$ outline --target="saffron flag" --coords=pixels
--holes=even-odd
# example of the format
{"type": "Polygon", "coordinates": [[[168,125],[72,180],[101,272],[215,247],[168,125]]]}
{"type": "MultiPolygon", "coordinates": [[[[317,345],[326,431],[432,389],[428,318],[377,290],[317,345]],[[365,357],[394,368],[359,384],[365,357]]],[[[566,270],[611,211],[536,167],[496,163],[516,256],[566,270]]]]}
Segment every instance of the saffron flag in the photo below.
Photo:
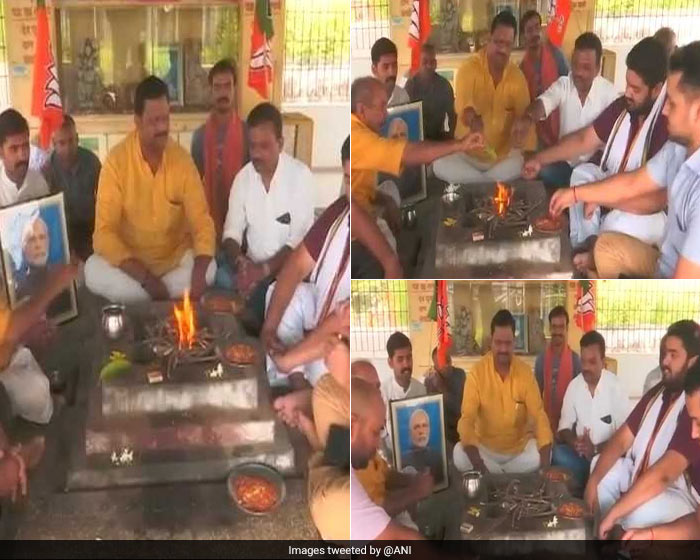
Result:
{"type": "Polygon", "coordinates": [[[272,82],[273,66],[270,42],[274,34],[270,0],[256,0],[253,26],[251,38],[250,61],[248,73],[248,85],[258,92],[260,96],[266,99],[270,98],[269,86],[272,82]]]}
{"type": "Polygon", "coordinates": [[[550,0],[549,21],[547,28],[547,34],[550,42],[559,47],[562,45],[564,36],[571,13],[571,0],[550,0]]]}
{"type": "Polygon", "coordinates": [[[415,73],[420,64],[420,49],[422,44],[426,42],[429,36],[431,28],[429,5],[429,0],[413,0],[412,7],[411,20],[409,28],[409,33],[408,44],[411,49],[411,66],[410,70],[411,74],[415,73]]]}
{"type": "Polygon", "coordinates": [[[437,327],[438,345],[437,360],[438,368],[443,368],[447,362],[447,356],[452,343],[450,332],[448,296],[447,281],[443,280],[437,280],[437,298],[436,296],[437,303],[436,307],[437,313],[437,327]]]}
{"type": "Polygon", "coordinates": [[[45,0],[37,0],[37,30],[33,72],[32,107],[31,114],[40,119],[39,144],[42,149],[48,148],[53,132],[61,126],[63,119],[63,112],[55,63],[51,46],[48,17],[45,0]]]}
{"type": "Polygon", "coordinates": [[[576,289],[575,314],[575,324],[585,332],[595,329],[596,320],[595,301],[595,284],[591,281],[587,280],[583,280],[578,282],[576,289]]]}

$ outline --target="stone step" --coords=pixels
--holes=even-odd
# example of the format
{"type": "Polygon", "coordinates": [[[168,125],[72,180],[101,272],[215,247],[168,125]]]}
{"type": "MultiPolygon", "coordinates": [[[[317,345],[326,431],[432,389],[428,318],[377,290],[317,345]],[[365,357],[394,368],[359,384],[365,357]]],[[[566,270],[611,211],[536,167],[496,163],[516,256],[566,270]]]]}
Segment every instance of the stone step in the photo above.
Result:
{"type": "Polygon", "coordinates": [[[199,449],[231,450],[241,446],[274,442],[276,416],[268,406],[255,411],[222,411],[214,409],[195,413],[187,413],[156,415],[136,415],[120,418],[92,418],[86,427],[85,452],[88,457],[101,457],[108,462],[113,452],[119,453],[124,449],[129,449],[140,455],[144,453],[180,451],[187,453],[199,449]]]}
{"type": "Polygon", "coordinates": [[[270,465],[286,476],[295,476],[299,474],[296,467],[294,451],[285,428],[280,424],[276,425],[274,441],[237,447],[229,451],[212,449],[187,452],[183,451],[144,453],[129,466],[115,466],[100,460],[89,459],[84,455],[77,457],[68,474],[65,490],[70,491],[100,489],[112,487],[149,485],[166,483],[223,481],[234,466],[249,462],[260,462],[270,465]]]}

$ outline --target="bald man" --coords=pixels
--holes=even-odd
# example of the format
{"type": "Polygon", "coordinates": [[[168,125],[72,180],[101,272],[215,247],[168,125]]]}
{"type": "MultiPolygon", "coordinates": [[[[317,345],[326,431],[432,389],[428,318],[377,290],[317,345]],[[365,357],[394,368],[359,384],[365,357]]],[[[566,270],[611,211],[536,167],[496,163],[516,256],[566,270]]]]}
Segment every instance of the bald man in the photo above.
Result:
{"type": "Polygon", "coordinates": [[[361,379],[367,383],[374,386],[379,390],[381,383],[377,371],[373,364],[366,360],[355,360],[351,366],[351,377],[361,379]]]}
{"type": "Polygon", "coordinates": [[[380,393],[375,386],[355,376],[351,383],[351,459],[352,463],[351,474],[351,530],[353,540],[417,540],[423,538],[417,531],[404,527],[392,520],[386,511],[371,500],[357,476],[357,471],[367,467],[370,461],[375,454],[381,438],[381,433],[385,419],[385,406],[380,393]]]}

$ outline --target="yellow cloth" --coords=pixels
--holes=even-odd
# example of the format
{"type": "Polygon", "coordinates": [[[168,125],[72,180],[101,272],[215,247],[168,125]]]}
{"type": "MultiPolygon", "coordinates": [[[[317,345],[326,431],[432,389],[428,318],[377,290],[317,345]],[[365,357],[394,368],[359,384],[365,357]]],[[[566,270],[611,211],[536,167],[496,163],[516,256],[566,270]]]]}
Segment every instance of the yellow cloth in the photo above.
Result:
{"type": "Polygon", "coordinates": [[[190,155],[181,147],[169,138],[160,167],[154,176],[142,155],[137,132],[133,132],[109,153],[100,173],[96,207],[96,220],[93,249],[113,266],[118,266],[126,259],[135,258],[143,262],[153,274],[160,276],[177,267],[187,249],[193,249],[196,256],[204,255],[213,257],[215,249],[215,231],[199,175],[190,155]]]}
{"type": "Polygon", "coordinates": [[[379,506],[383,506],[386,493],[386,489],[387,475],[390,470],[389,466],[383,458],[376,453],[366,468],[354,472],[360,481],[367,494],[372,501],[379,506]]]}
{"type": "Polygon", "coordinates": [[[312,519],[323,540],[332,541],[342,541],[350,539],[350,476],[348,471],[344,471],[336,467],[322,465],[323,453],[319,452],[312,456],[309,463],[309,506],[312,519]]]}
{"type": "Polygon", "coordinates": [[[11,312],[4,304],[0,304],[0,370],[4,369],[9,363],[13,353],[14,349],[7,339],[7,334],[9,329],[11,316],[11,312]]]}
{"type": "Polygon", "coordinates": [[[338,383],[332,375],[329,373],[322,376],[317,383],[312,392],[312,407],[316,431],[323,448],[326,447],[330,427],[334,424],[345,427],[350,427],[350,397],[348,391],[338,383]]]}
{"type": "Polygon", "coordinates": [[[407,144],[407,140],[393,139],[384,138],[371,129],[355,115],[351,113],[351,193],[355,202],[360,204],[365,210],[370,211],[376,195],[377,172],[382,172],[398,176],[401,170],[401,162],[404,150],[407,144]]]}
{"type": "MultiPolygon", "coordinates": [[[[515,118],[523,115],[530,102],[530,97],[527,81],[519,67],[512,62],[508,62],[498,86],[494,87],[493,79],[489,71],[485,49],[469,57],[458,70],[455,81],[455,107],[457,118],[455,138],[463,138],[469,131],[462,121],[462,113],[468,107],[472,107],[482,118],[484,126],[485,143],[496,151],[498,157],[502,158],[508,155],[511,149],[511,129],[515,118]]],[[[536,146],[536,132],[532,126],[523,148],[527,150],[534,150],[536,146]]]]}
{"type": "Polygon", "coordinates": [[[462,405],[462,414],[458,424],[458,432],[463,446],[480,444],[497,453],[510,454],[519,454],[524,448],[529,438],[528,427],[528,416],[533,420],[538,448],[551,444],[553,439],[549,421],[543,405],[537,382],[531,368],[517,357],[513,358],[509,374],[504,382],[495,369],[493,353],[489,352],[476,364],[466,377],[462,405]]]}

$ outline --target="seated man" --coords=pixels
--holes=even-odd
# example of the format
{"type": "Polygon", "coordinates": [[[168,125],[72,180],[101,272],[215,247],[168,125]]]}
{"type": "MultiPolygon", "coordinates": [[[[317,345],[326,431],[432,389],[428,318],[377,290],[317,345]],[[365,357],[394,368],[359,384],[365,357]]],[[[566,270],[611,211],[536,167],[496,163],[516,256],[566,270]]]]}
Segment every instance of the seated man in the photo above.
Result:
{"type": "MultiPolygon", "coordinates": [[[[700,350],[700,326],[693,321],[679,321],[669,327],[666,338],[663,365],[663,380],[641,399],[632,411],[623,425],[617,430],[594,462],[584,495],[584,499],[591,513],[599,511],[604,520],[623,496],[637,486],[643,475],[664,456],[668,449],[678,425],[679,417],[684,407],[683,391],[687,372],[697,361],[700,350]]],[[[667,489],[652,500],[634,503],[634,507],[619,507],[613,512],[614,520],[608,519],[602,529],[609,528],[618,520],[623,528],[645,527],[671,521],[695,511],[696,505],[681,474],[674,480],[670,480],[667,489]]]]}
{"type": "MultiPolygon", "coordinates": [[[[53,413],[53,406],[49,381],[34,358],[31,351],[23,345],[38,329],[45,329],[42,319],[51,302],[74,281],[76,274],[76,267],[62,265],[53,270],[44,283],[25,304],[12,311],[0,308],[0,379],[7,402],[2,406],[3,431],[12,444],[21,443],[28,439],[35,440],[36,431],[50,422],[53,413]]],[[[3,451],[7,448],[0,446],[3,451]]]]}
{"type": "Polygon", "coordinates": [[[424,381],[425,388],[428,394],[442,393],[443,397],[444,409],[444,423],[446,444],[449,448],[459,441],[459,435],[457,431],[457,425],[460,419],[466,374],[464,370],[453,366],[451,356],[448,351],[446,358],[446,362],[441,368],[438,362],[438,348],[433,348],[432,357],[433,367],[429,374],[424,381]]]}
{"type": "Polygon", "coordinates": [[[127,303],[178,298],[188,289],[196,302],[207,287],[215,281],[216,265],[213,259],[215,248],[215,232],[197,170],[188,153],[169,137],[169,121],[170,111],[167,84],[151,75],[136,87],[134,106],[136,129],[110,152],[100,173],[94,239],[94,252],[85,265],[86,285],[94,293],[116,302],[127,303]]]}
{"type": "Polygon", "coordinates": [[[468,57],[458,70],[455,81],[455,107],[458,121],[455,136],[460,139],[468,132],[483,132],[488,150],[475,151],[470,155],[460,153],[438,159],[433,166],[435,176],[449,183],[469,183],[499,181],[510,181],[520,176],[523,160],[520,148],[535,150],[536,136],[532,129],[519,146],[512,143],[512,128],[516,118],[522,116],[530,103],[527,81],[519,67],[509,59],[517,33],[517,21],[509,11],[502,11],[493,19],[490,38],[486,48],[468,57]]]}
{"type": "Polygon", "coordinates": [[[450,82],[436,72],[437,63],[435,46],[429,43],[425,43],[421,46],[420,65],[418,72],[407,81],[406,89],[411,101],[422,101],[424,132],[424,139],[437,141],[453,138],[456,122],[456,114],[454,108],[454,93],[450,82]]]}
{"type": "Polygon", "coordinates": [[[411,99],[405,89],[401,87],[397,84],[398,65],[398,51],[395,44],[389,39],[385,37],[381,37],[373,45],[371,49],[372,75],[383,84],[387,97],[389,107],[410,103],[411,99]]]}
{"type": "MultiPolygon", "coordinates": [[[[387,93],[381,82],[371,77],[357,78],[351,86],[351,188],[353,202],[376,218],[379,227],[394,251],[396,250],[395,236],[400,229],[399,201],[377,188],[377,173],[382,172],[398,176],[404,166],[414,166],[431,163],[436,159],[445,155],[477,149],[483,145],[481,134],[470,134],[458,141],[430,142],[409,142],[405,139],[393,139],[380,137],[380,131],[387,117],[387,93]]],[[[364,258],[363,254],[358,253],[357,247],[353,247],[354,260],[364,258]]]]}
{"type": "MultiPolygon", "coordinates": [[[[249,159],[246,123],[239,117],[236,106],[236,68],[233,60],[223,59],[214,64],[208,74],[211,101],[213,105],[207,121],[193,132],[190,152],[202,179],[208,206],[216,228],[217,242],[221,241],[225,218],[228,212],[231,187],[237,174],[249,159]]],[[[217,283],[220,287],[230,289],[234,287],[232,279],[227,276],[222,266],[226,262],[217,256],[217,283]]]]}
{"type": "Polygon", "coordinates": [[[523,177],[533,180],[539,173],[542,166],[565,160],[572,161],[580,156],[604,149],[600,162],[579,164],[573,171],[570,191],[574,206],[570,212],[570,237],[573,248],[584,247],[583,252],[574,259],[575,267],[583,274],[589,274],[594,268],[588,246],[593,238],[601,232],[610,231],[622,232],[651,244],[661,243],[666,220],[662,210],[664,201],[662,196],[651,194],[634,202],[644,210],[635,214],[633,209],[617,209],[603,216],[600,208],[583,205],[583,199],[576,197],[583,185],[641,167],[659,151],[668,138],[667,119],[661,113],[664,104],[667,61],[662,46],[651,38],[646,38],[635,45],[627,56],[627,87],[624,95],[611,104],[588,126],[563,138],[558,144],[535,155],[523,168],[523,177]]]}
{"type": "Polygon", "coordinates": [[[301,390],[277,399],[274,404],[283,419],[293,418],[295,409],[305,410],[310,414],[311,392],[307,385],[314,385],[326,371],[323,362],[323,346],[318,344],[329,334],[342,333],[349,337],[350,260],[350,223],[348,194],[344,194],[325,210],[287,260],[277,276],[277,280],[267,292],[267,309],[260,337],[268,356],[267,363],[268,379],[273,386],[289,386],[293,383],[301,390]]]}
{"type": "Polygon", "coordinates": [[[494,316],[491,323],[491,350],[474,367],[467,376],[462,404],[462,414],[458,426],[460,441],[455,445],[453,455],[455,467],[461,471],[477,470],[483,473],[526,473],[550,466],[552,434],[536,381],[531,369],[518,358],[514,357],[515,320],[508,310],[500,310],[494,316]],[[533,422],[536,439],[531,439],[529,421],[533,422]]]}
{"type": "Polygon", "coordinates": [[[313,177],[308,167],[283,151],[282,116],[278,109],[268,102],[256,106],[250,113],[247,120],[251,160],[236,176],[231,189],[227,215],[223,230],[222,245],[229,269],[235,272],[237,288],[248,297],[251,307],[262,317],[267,289],[293,250],[300,244],[313,222],[313,177]],[[247,252],[242,251],[244,234],[247,242],[247,252]]]}
{"type": "Polygon", "coordinates": [[[392,334],[387,341],[386,348],[388,356],[387,362],[394,375],[381,382],[380,391],[387,409],[386,430],[384,441],[386,451],[388,456],[393,456],[393,451],[389,402],[427,395],[425,385],[413,377],[413,366],[412,345],[410,339],[404,334],[397,331],[392,334]]]}
{"type": "Polygon", "coordinates": [[[20,113],[13,109],[7,109],[0,114],[0,207],[4,207],[49,195],[49,188],[40,172],[29,168],[29,129],[27,121],[20,113]]]}
{"type": "MultiPolygon", "coordinates": [[[[685,382],[685,409],[681,414],[676,431],[667,451],[661,459],[647,471],[621,500],[615,504],[601,524],[599,534],[603,538],[616,521],[628,511],[651,500],[656,502],[659,495],[665,492],[669,485],[678,480],[679,476],[686,474],[691,494],[696,507],[695,511],[678,517],[663,524],[655,524],[647,526],[633,525],[628,529],[623,538],[627,540],[673,540],[700,539],[700,460],[700,363],[695,363],[687,372],[685,382]]],[[[665,507],[666,503],[659,503],[656,507],[665,507]]]]}
{"type": "MultiPolygon", "coordinates": [[[[568,135],[588,127],[618,96],[615,86],[600,75],[602,56],[602,45],[599,38],[593,33],[587,31],[576,39],[572,56],[572,70],[570,74],[560,77],[531,103],[523,116],[514,126],[514,134],[521,135],[535,122],[538,126],[538,131],[541,131],[540,125],[550,122],[552,115],[556,115],[558,136],[548,147],[554,145],[568,135]]],[[[548,189],[552,189],[569,185],[573,167],[588,160],[594,153],[579,154],[568,160],[555,161],[541,167],[538,178],[542,180],[548,189]]],[[[529,172],[531,167],[526,167],[525,172],[529,172]]],[[[527,163],[532,166],[532,159],[527,163]]]]}
{"type": "Polygon", "coordinates": [[[669,217],[668,226],[659,249],[655,243],[618,230],[602,234],[594,246],[595,267],[600,278],[616,278],[622,275],[635,277],[700,278],[700,245],[697,241],[700,231],[700,198],[697,194],[699,175],[696,170],[700,143],[700,122],[697,110],[700,105],[700,67],[694,62],[700,58],[700,42],[693,42],[680,49],[672,56],[666,103],[663,110],[668,119],[668,133],[681,143],[667,142],[660,151],[643,166],[633,172],[615,175],[602,181],[574,189],[561,190],[554,195],[550,204],[550,212],[556,215],[577,202],[603,205],[632,212],[644,213],[660,209],[668,204],[669,217]],[[654,203],[649,197],[658,198],[654,203]]]}
{"type": "MultiPolygon", "coordinates": [[[[370,459],[367,466],[356,471],[355,475],[359,480],[370,499],[388,513],[390,517],[402,525],[418,531],[418,527],[409,514],[408,510],[413,510],[418,503],[432,494],[434,483],[432,475],[424,473],[414,475],[399,472],[390,466],[380,453],[376,452],[370,459]]],[[[360,360],[352,363],[352,378],[362,380],[379,390],[380,386],[379,377],[373,365],[366,361],[360,360]]]]}
{"type": "Polygon", "coordinates": [[[380,441],[380,434],[385,421],[386,407],[380,394],[373,385],[355,377],[351,384],[351,456],[352,466],[350,474],[351,482],[351,531],[353,540],[375,540],[379,539],[410,540],[423,539],[419,533],[392,520],[388,512],[371,500],[358,477],[358,471],[367,467],[370,461],[376,454],[380,441]]]}
{"type": "Polygon", "coordinates": [[[612,436],[624,423],[629,413],[629,398],[617,375],[605,369],[605,339],[596,331],[589,331],[583,335],[580,341],[582,370],[580,375],[573,378],[565,393],[558,426],[557,441],[553,449],[552,464],[565,467],[573,473],[577,488],[582,491],[587,481],[591,462],[595,456],[601,453],[612,436]]]}
{"type": "MultiPolygon", "coordinates": [[[[531,100],[535,100],[553,85],[559,77],[563,77],[569,75],[569,67],[565,56],[560,49],[553,44],[547,38],[543,38],[542,19],[540,14],[534,10],[529,10],[522,15],[520,25],[520,32],[524,43],[525,51],[520,67],[527,81],[531,100]]],[[[545,148],[555,144],[561,135],[559,109],[555,109],[537,123],[537,134],[539,147],[545,148]]]]}
{"type": "Polygon", "coordinates": [[[543,352],[538,355],[535,362],[535,375],[543,401],[545,410],[549,418],[552,432],[556,433],[559,421],[564,396],[571,380],[581,372],[581,361],[579,355],[568,346],[568,338],[569,316],[564,306],[556,306],[550,312],[548,317],[550,329],[550,341],[543,352]]]}
{"type": "Polygon", "coordinates": [[[53,152],[42,170],[44,176],[52,192],[63,192],[70,247],[73,253],[84,262],[91,255],[95,222],[95,209],[97,188],[101,167],[98,157],[91,151],[79,146],[79,138],[73,118],[66,114],[60,127],[53,134],[53,152]]]}

